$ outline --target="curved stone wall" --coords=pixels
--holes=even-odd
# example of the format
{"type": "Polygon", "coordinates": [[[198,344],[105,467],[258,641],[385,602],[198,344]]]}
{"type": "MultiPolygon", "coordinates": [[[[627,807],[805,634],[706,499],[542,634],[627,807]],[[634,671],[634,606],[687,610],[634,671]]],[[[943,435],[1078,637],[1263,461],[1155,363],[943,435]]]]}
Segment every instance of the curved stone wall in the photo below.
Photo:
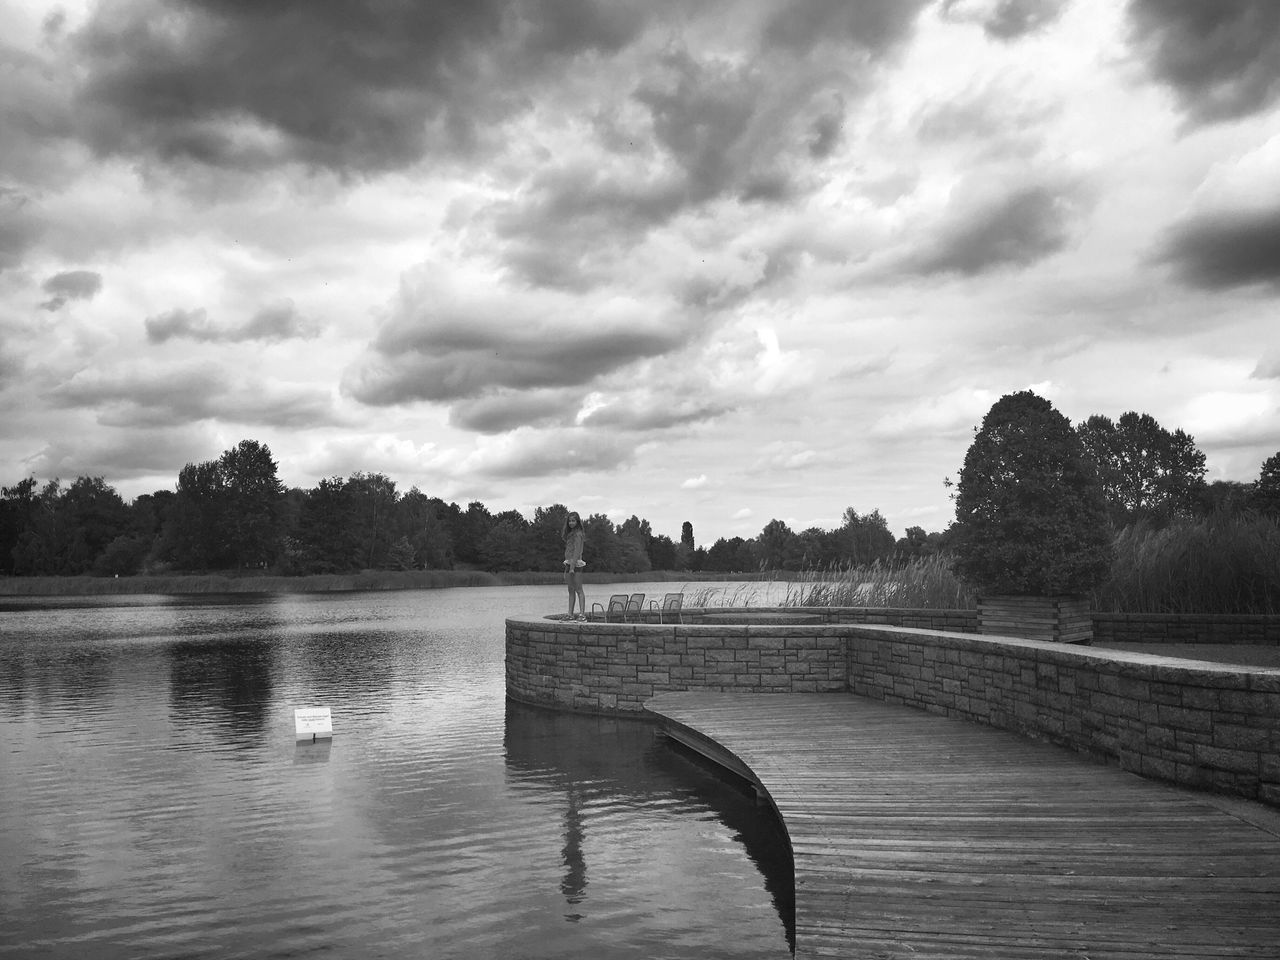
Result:
{"type": "MultiPolygon", "coordinates": [[[[1065,745],[1151,777],[1280,804],[1280,670],[1254,669],[1052,643],[921,628],[831,622],[830,611],[786,609],[787,619],[810,618],[805,622],[679,624],[575,622],[543,617],[511,618],[506,623],[507,695],[520,701],[594,712],[641,712],[646,699],[660,692],[692,690],[783,692],[847,691],[1016,731],[1065,745]]],[[[689,611],[689,619],[768,617],[773,612],[750,608],[738,611],[689,611]]]]}

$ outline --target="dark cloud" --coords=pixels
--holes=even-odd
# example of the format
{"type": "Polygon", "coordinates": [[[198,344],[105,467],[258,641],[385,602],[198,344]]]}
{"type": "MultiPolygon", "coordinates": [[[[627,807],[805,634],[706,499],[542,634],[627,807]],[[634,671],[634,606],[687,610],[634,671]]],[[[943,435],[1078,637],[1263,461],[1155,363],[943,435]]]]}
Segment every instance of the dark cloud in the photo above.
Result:
{"type": "Polygon", "coordinates": [[[1004,267],[1026,266],[1062,250],[1069,242],[1077,212],[1077,201],[1070,193],[1044,185],[1031,185],[972,207],[964,206],[939,228],[937,240],[925,250],[912,258],[912,269],[923,274],[952,272],[970,275],[1004,267]]]}
{"type": "Polygon", "coordinates": [[[1041,30],[1055,22],[1062,16],[1071,0],[990,0],[976,4],[969,0],[945,0],[942,10],[944,16],[956,20],[980,22],[986,35],[996,40],[1011,41],[1041,30]]]}
{"type": "Polygon", "coordinates": [[[582,323],[558,328],[512,316],[478,326],[464,315],[445,318],[410,317],[389,325],[379,334],[370,355],[349,369],[342,383],[345,391],[360,402],[379,406],[418,401],[451,401],[479,398],[496,389],[521,390],[581,386],[636,361],[669,353],[682,345],[680,332],[642,323],[593,324],[588,316],[582,323]]]}
{"type": "Polygon", "coordinates": [[[1154,77],[1171,87],[1192,122],[1207,123],[1243,117],[1267,109],[1280,99],[1280,3],[1267,0],[1131,0],[1128,7],[1133,43],[1146,58],[1154,77]]]}
{"type": "Polygon", "coordinates": [[[400,168],[427,156],[458,156],[472,150],[492,125],[529,107],[529,86],[550,64],[587,51],[610,52],[627,43],[642,26],[641,5],[593,0],[440,0],[429,2],[352,3],[345,0],[283,0],[267,3],[226,0],[172,0],[161,11],[149,0],[106,0],[73,38],[74,55],[83,71],[79,102],[90,118],[90,139],[99,150],[191,160],[216,166],[248,169],[291,161],[343,171],[373,171],[400,168]]]}
{"type": "Polygon", "coordinates": [[[19,189],[0,184],[0,273],[17,266],[22,262],[27,251],[36,241],[43,229],[43,225],[36,216],[30,198],[19,189]]]}
{"type": "Polygon", "coordinates": [[[670,49],[650,67],[632,92],[629,107],[641,107],[640,121],[631,109],[632,127],[602,118],[595,123],[596,144],[607,153],[551,163],[537,170],[517,197],[492,209],[494,228],[504,242],[503,261],[530,283],[582,290],[651,230],[685,212],[721,200],[774,205],[794,200],[816,186],[812,174],[843,143],[848,77],[838,76],[826,65],[817,70],[788,61],[785,67],[699,59],[684,48],[670,49]]]}
{"type": "Polygon", "coordinates": [[[524,426],[572,425],[583,399],[580,391],[552,390],[519,391],[503,390],[478,397],[459,400],[450,408],[449,423],[456,427],[484,434],[495,434],[508,432],[524,426]]]}
{"type": "Polygon", "coordinates": [[[1280,349],[1259,359],[1255,368],[1250,375],[1250,379],[1275,379],[1280,380],[1280,349]]]}
{"type": "Polygon", "coordinates": [[[1173,227],[1155,257],[1156,261],[1170,265],[1184,282],[1196,287],[1213,290],[1257,284],[1269,284],[1280,288],[1280,206],[1270,208],[1203,214],[1189,218],[1173,227]]]}
{"type": "Polygon", "coordinates": [[[221,327],[211,322],[204,309],[186,310],[180,308],[148,318],[144,322],[148,339],[154,343],[163,343],[171,339],[188,339],[200,342],[226,342],[230,343],[250,341],[280,342],[285,340],[313,338],[319,334],[319,326],[299,314],[292,301],[284,301],[261,309],[246,322],[238,326],[221,327]]]}
{"type": "Polygon", "coordinates": [[[98,422],[104,426],[140,428],[168,427],[208,420],[294,428],[335,423],[328,391],[307,387],[271,385],[235,378],[223,369],[208,363],[156,369],[131,369],[106,372],[85,371],[48,393],[50,401],[58,407],[96,411],[98,422]]]}
{"type": "Polygon", "coordinates": [[[895,49],[911,36],[918,13],[933,0],[809,0],[805,3],[780,3],[767,22],[763,32],[763,42],[766,47],[778,47],[799,52],[806,52],[823,43],[851,46],[871,57],[880,57],[895,49]]]}
{"type": "Polygon", "coordinates": [[[84,299],[91,299],[102,289],[102,276],[96,272],[85,270],[75,270],[58,273],[46,279],[42,285],[42,290],[51,295],[50,299],[40,304],[41,309],[55,311],[59,309],[71,300],[84,299]]]}

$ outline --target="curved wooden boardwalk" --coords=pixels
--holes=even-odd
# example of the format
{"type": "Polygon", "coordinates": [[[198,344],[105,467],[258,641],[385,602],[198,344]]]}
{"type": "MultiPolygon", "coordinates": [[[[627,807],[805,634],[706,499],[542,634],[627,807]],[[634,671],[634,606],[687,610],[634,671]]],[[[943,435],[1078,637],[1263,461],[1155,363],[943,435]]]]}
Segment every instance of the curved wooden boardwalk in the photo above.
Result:
{"type": "Polygon", "coordinates": [[[1154,782],[1006,732],[846,694],[767,695],[691,692],[658,695],[645,704],[674,736],[724,748],[766,789],[790,835],[796,867],[796,957],[1129,960],[1152,958],[1280,958],[1280,812],[1254,803],[1212,797],[1154,782]]]}

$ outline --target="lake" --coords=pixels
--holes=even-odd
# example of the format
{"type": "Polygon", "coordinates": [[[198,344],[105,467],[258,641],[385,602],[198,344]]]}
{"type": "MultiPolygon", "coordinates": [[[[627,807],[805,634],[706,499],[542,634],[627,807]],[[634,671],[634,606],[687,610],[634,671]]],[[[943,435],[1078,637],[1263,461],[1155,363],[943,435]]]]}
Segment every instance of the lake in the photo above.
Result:
{"type": "MultiPolygon", "coordinates": [[[[506,702],[504,685],[504,619],[509,615],[558,612],[567,600],[561,585],[319,595],[49,598],[0,599],[0,958],[783,958],[789,956],[790,858],[775,820],[738,786],[672,747],[644,721],[565,714],[506,702]],[[294,709],[330,707],[334,739],[295,745],[294,709]]],[[[656,597],[679,584],[589,585],[588,600],[641,589],[656,597]]]]}

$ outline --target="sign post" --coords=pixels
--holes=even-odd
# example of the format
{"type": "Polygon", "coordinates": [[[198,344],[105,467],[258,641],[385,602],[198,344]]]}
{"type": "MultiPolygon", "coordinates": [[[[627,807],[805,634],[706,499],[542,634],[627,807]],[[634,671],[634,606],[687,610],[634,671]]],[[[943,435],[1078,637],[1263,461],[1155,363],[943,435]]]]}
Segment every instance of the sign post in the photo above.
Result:
{"type": "Polygon", "coordinates": [[[331,740],[333,735],[331,712],[329,707],[295,708],[295,736],[296,742],[314,742],[318,739],[331,740]]]}

